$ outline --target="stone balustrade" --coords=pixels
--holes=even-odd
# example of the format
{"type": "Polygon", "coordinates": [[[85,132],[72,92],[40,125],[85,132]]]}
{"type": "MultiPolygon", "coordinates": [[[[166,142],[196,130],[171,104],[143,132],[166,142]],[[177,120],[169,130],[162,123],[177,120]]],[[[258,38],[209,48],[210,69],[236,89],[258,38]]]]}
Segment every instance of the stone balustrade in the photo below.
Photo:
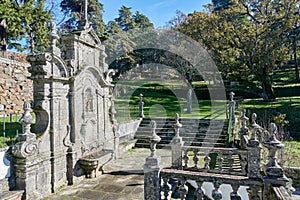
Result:
{"type": "Polygon", "coordinates": [[[191,188],[187,187],[187,182],[192,183],[196,183],[196,189],[194,193],[195,199],[200,200],[206,197],[211,196],[214,200],[225,199],[229,199],[233,200],[242,199],[238,191],[241,186],[246,186],[252,189],[247,191],[249,199],[261,199],[262,189],[262,182],[257,180],[250,180],[245,176],[240,176],[224,174],[185,171],[173,169],[162,169],[160,173],[161,191],[161,199],[168,199],[172,195],[172,191],[170,186],[171,180],[175,178],[179,181],[177,187],[180,189],[177,191],[182,199],[186,199],[187,194],[191,188]],[[230,185],[232,189],[230,196],[226,196],[221,193],[220,186],[224,184],[230,185]],[[213,183],[213,191],[206,191],[203,185],[205,183],[213,183]]]}
{"type": "Polygon", "coordinates": [[[207,172],[212,173],[229,174],[242,175],[247,176],[247,170],[246,166],[248,161],[247,156],[248,153],[247,150],[242,150],[235,148],[220,148],[202,147],[182,146],[182,153],[183,157],[182,162],[182,169],[186,170],[207,172]]]}
{"type": "MultiPolygon", "coordinates": [[[[180,129],[182,126],[179,122],[179,116],[176,114],[174,128],[176,132],[171,144],[172,152],[172,162],[169,168],[162,169],[159,163],[160,157],[154,156],[155,146],[159,140],[151,139],[151,154],[146,160],[145,169],[145,183],[144,187],[145,191],[145,199],[169,199],[173,193],[177,193],[177,196],[181,199],[187,199],[194,195],[194,199],[200,200],[203,199],[211,199],[218,200],[222,199],[241,200],[241,195],[237,192],[241,186],[247,187],[245,194],[250,200],[275,199],[279,199],[280,195],[286,199],[290,199],[290,195],[292,190],[290,181],[285,176],[281,168],[276,161],[276,151],[284,146],[276,139],[275,134],[277,129],[274,123],[270,124],[272,137],[262,143],[269,149],[269,163],[265,165],[265,172],[262,171],[260,151],[261,151],[260,142],[257,138],[257,135],[262,133],[263,129],[256,122],[257,115],[253,112],[251,126],[248,130],[247,123],[248,119],[245,115],[245,110],[241,116],[242,126],[240,130],[240,137],[245,139],[240,146],[240,148],[223,148],[205,147],[185,146],[180,135],[180,129]],[[231,186],[231,193],[226,196],[222,193],[220,188],[223,184],[231,186]],[[204,183],[210,183],[213,187],[212,191],[206,192],[203,186],[204,183]],[[191,194],[191,187],[194,187],[195,193],[191,194]],[[265,173],[265,176],[261,175],[265,173]]],[[[155,138],[155,130],[152,138],[155,138]]]]}

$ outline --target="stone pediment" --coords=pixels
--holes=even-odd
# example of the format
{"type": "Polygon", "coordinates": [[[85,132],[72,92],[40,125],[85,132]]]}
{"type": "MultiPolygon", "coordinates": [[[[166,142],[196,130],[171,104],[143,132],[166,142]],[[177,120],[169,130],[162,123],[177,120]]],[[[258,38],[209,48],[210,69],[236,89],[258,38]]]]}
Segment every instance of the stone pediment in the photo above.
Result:
{"type": "Polygon", "coordinates": [[[79,37],[78,39],[82,42],[86,44],[87,45],[95,47],[99,47],[101,46],[101,42],[99,38],[95,32],[94,31],[92,27],[89,28],[78,32],[77,34],[79,37]]]}

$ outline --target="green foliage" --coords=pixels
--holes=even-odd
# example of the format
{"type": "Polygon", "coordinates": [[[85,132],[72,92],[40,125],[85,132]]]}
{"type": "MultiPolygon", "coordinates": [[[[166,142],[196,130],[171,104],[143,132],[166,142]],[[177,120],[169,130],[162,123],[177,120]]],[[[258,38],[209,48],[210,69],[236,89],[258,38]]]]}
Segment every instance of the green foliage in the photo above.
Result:
{"type": "Polygon", "coordinates": [[[218,9],[213,11],[212,6],[207,6],[206,12],[195,12],[177,27],[180,31],[205,45],[211,52],[211,54],[220,70],[226,79],[247,81],[251,82],[255,80],[259,81],[261,85],[264,100],[273,100],[275,97],[270,76],[275,68],[279,66],[288,57],[288,49],[290,44],[289,33],[297,27],[299,20],[298,8],[299,4],[298,0],[269,1],[271,0],[253,1],[245,0],[247,1],[236,1],[229,6],[226,3],[230,1],[217,1],[217,4],[227,9],[218,9]]]}
{"type": "MultiPolygon", "coordinates": [[[[69,32],[77,29],[77,24],[80,20],[84,18],[84,0],[63,0],[61,3],[61,9],[64,13],[67,18],[67,20],[62,24],[61,29],[62,32],[69,32]]],[[[102,4],[97,0],[89,0],[88,3],[88,19],[95,31],[99,38],[105,37],[104,36],[105,24],[102,17],[103,15],[103,4],[102,4]]]]}
{"type": "Polygon", "coordinates": [[[2,0],[0,6],[0,17],[6,20],[7,28],[7,40],[8,48],[15,48],[21,51],[26,50],[37,51],[44,52],[49,43],[47,36],[49,29],[47,25],[51,20],[51,15],[49,11],[44,10],[44,0],[28,0],[24,1],[18,0],[2,0]],[[26,41],[26,44],[21,43],[21,40],[26,41]]]}

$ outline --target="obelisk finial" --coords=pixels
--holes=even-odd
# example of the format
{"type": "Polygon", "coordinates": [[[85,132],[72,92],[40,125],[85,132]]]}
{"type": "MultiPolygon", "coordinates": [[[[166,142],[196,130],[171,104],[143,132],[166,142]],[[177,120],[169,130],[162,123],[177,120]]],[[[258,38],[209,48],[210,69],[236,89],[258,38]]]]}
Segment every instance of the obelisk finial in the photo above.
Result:
{"type": "Polygon", "coordinates": [[[85,13],[84,11],[85,21],[87,24],[88,20],[88,0],[85,0],[84,5],[85,11],[84,9],[85,13]]]}
{"type": "Polygon", "coordinates": [[[88,0],[84,0],[84,18],[83,16],[79,22],[79,29],[84,30],[86,30],[90,28],[90,23],[88,21],[88,0]]]}

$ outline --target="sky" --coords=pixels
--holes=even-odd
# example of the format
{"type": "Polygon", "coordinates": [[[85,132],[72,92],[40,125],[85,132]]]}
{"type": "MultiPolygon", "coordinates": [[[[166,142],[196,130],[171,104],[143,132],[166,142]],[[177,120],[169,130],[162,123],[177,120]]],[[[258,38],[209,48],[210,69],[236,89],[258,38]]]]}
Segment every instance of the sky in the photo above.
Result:
{"type": "Polygon", "coordinates": [[[134,13],[137,11],[147,16],[154,25],[156,27],[161,27],[166,25],[166,22],[170,21],[176,14],[176,10],[180,10],[182,12],[186,14],[191,13],[195,11],[202,11],[204,5],[211,3],[211,0],[99,0],[104,6],[104,14],[103,18],[106,23],[111,20],[113,20],[118,17],[118,11],[122,5],[133,8],[130,10],[134,13]]]}

